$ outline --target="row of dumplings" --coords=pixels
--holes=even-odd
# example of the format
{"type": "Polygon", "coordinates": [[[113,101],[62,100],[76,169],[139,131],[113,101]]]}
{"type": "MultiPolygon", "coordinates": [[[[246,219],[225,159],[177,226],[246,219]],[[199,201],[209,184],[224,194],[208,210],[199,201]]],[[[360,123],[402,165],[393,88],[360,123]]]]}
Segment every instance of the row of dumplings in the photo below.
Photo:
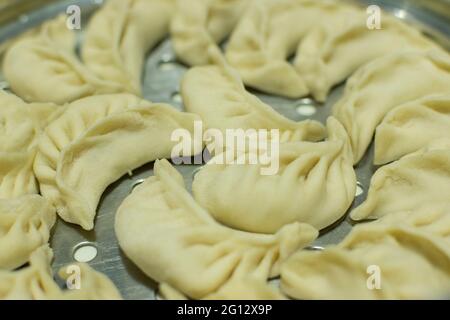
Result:
{"type": "MultiPolygon", "coordinates": [[[[280,129],[280,171],[275,177],[261,177],[256,166],[207,165],[195,176],[192,197],[186,190],[178,172],[165,160],[155,162],[155,175],[136,188],[117,211],[115,231],[121,247],[131,260],[160,284],[160,292],[168,298],[335,298],[415,298],[448,293],[450,254],[448,250],[450,162],[449,155],[450,58],[446,52],[422,37],[418,32],[390,18],[383,34],[371,34],[363,24],[345,25],[347,15],[362,13],[353,7],[328,1],[218,1],[179,1],[180,9],[171,22],[174,47],[181,60],[191,64],[215,64],[194,67],[183,77],[181,92],[187,113],[181,113],[167,105],[151,103],[140,98],[140,72],[146,51],[167,34],[175,1],[110,1],[92,17],[82,50],[83,64],[74,56],[75,35],[63,26],[64,18],[57,18],[13,41],[5,55],[3,70],[13,92],[26,101],[2,91],[0,96],[2,129],[0,201],[3,207],[0,222],[0,269],[12,270],[30,261],[30,266],[20,271],[4,271],[9,280],[3,297],[19,297],[15,290],[26,281],[21,293],[29,291],[32,298],[56,297],[33,292],[34,281],[48,272],[35,265],[48,265],[50,254],[45,246],[57,212],[62,219],[92,230],[99,198],[110,183],[148,162],[169,157],[174,144],[170,139],[171,131],[183,127],[192,133],[194,121],[202,120],[207,128],[280,129]],[[353,220],[381,219],[355,228],[342,244],[319,253],[296,252],[314,242],[321,230],[342,219],[355,198],[356,179],[353,167],[364,155],[375,133],[375,164],[393,163],[379,169],[373,178],[367,201],[350,214],[353,220]],[[325,127],[314,121],[295,122],[283,117],[246,90],[245,85],[281,95],[299,96],[311,93],[321,101],[331,87],[360,67],[347,82],[346,90],[325,127]],[[378,265],[385,271],[383,291],[371,291],[366,288],[367,265],[378,265]],[[236,25],[224,58],[216,44],[230,33],[236,25]],[[294,26],[293,20],[306,22],[287,39],[285,23],[294,26]],[[314,26],[319,15],[335,16],[329,26],[314,26]],[[295,68],[284,61],[295,49],[301,41],[295,68]],[[324,62],[311,62],[309,70],[300,62],[317,57],[324,49],[324,62]],[[385,53],[407,46],[396,44],[401,38],[417,50],[385,53]],[[281,276],[281,290],[268,283],[268,279],[281,276]],[[365,48],[375,41],[381,48],[366,55],[365,48]],[[242,54],[233,63],[233,48],[242,54]],[[40,204],[40,211],[33,205],[32,197],[40,204]],[[359,47],[357,58],[348,55],[359,47]],[[288,74],[297,77],[283,84],[288,74]],[[417,269],[428,277],[419,278],[417,269]],[[327,49],[318,46],[328,42],[327,49]],[[313,58],[302,57],[309,52],[313,58]]],[[[96,298],[117,298],[111,283],[102,278],[95,284],[107,293],[96,298]]]]}

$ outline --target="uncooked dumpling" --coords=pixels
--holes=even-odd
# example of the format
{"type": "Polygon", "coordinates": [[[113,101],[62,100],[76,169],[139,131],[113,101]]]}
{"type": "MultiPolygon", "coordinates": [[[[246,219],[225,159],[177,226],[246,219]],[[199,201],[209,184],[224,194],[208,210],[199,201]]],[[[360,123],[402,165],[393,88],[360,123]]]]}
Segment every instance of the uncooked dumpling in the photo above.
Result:
{"type": "Polygon", "coordinates": [[[349,79],[343,96],[333,108],[333,114],[345,127],[351,139],[354,156],[354,163],[359,163],[372,140],[376,127],[390,110],[404,103],[433,94],[443,94],[449,92],[450,74],[450,55],[440,51],[431,51],[429,52],[404,52],[383,56],[362,67],[349,79]]]}
{"type": "Polygon", "coordinates": [[[62,269],[61,274],[64,278],[72,276],[75,280],[76,276],[75,272],[79,271],[79,289],[68,290],[62,291],[53,279],[50,266],[53,254],[48,246],[43,246],[35,251],[32,255],[30,261],[30,265],[17,271],[0,271],[0,300],[73,300],[77,299],[82,300],[110,300],[121,299],[120,293],[111,281],[104,275],[95,271],[87,265],[77,263],[62,269]]]}
{"type": "MultiPolygon", "coordinates": [[[[356,188],[356,176],[353,168],[351,147],[346,131],[336,119],[330,118],[328,122],[328,141],[319,143],[303,142],[284,143],[280,144],[279,172],[268,175],[262,175],[265,165],[249,163],[252,151],[245,152],[245,165],[236,161],[232,164],[208,164],[195,175],[193,186],[194,199],[221,223],[239,230],[262,233],[274,233],[285,225],[296,221],[309,224],[320,230],[334,223],[344,215],[354,200],[356,188]]],[[[257,160],[259,150],[254,153],[257,160]]]]}
{"type": "Polygon", "coordinates": [[[243,14],[250,0],[177,0],[177,10],[172,21],[171,28],[171,38],[173,46],[179,60],[186,64],[191,66],[208,64],[210,61],[209,50],[215,50],[219,51],[218,45],[229,35],[236,25],[243,14]]]}
{"type": "Polygon", "coordinates": [[[393,213],[402,212],[413,212],[441,206],[445,206],[450,204],[450,140],[438,140],[426,148],[415,153],[408,155],[393,163],[380,168],[372,178],[368,195],[366,201],[356,209],[352,211],[350,216],[353,220],[376,219],[393,213]]]}
{"type": "Polygon", "coordinates": [[[226,49],[226,57],[231,66],[237,69],[246,85],[268,93],[294,98],[308,95],[309,90],[305,81],[295,68],[286,60],[294,53],[302,39],[312,27],[323,21],[332,24],[342,19],[348,14],[359,10],[342,2],[323,0],[259,0],[253,2],[233,33],[226,49]]]}
{"type": "Polygon", "coordinates": [[[147,101],[130,94],[113,94],[111,95],[101,95],[84,98],[70,104],[62,115],[49,125],[40,139],[38,150],[34,164],[34,172],[39,182],[41,194],[53,203],[57,202],[60,196],[56,181],[58,161],[60,154],[70,143],[76,140],[87,130],[98,122],[113,114],[118,113],[137,108],[150,107],[151,103],[147,101]]]}
{"type": "MultiPolygon", "coordinates": [[[[155,162],[155,175],[136,188],[130,196],[122,203],[116,215],[115,230],[120,246],[127,256],[145,273],[160,284],[170,286],[189,298],[200,299],[219,293],[225,288],[234,275],[244,279],[248,272],[263,273],[271,277],[279,275],[280,264],[296,250],[305,246],[315,239],[318,233],[313,227],[305,224],[294,223],[283,228],[276,235],[263,235],[242,232],[225,227],[213,220],[210,215],[199,206],[185,188],[182,176],[165,160],[155,162]]],[[[232,288],[227,288],[229,293],[232,288]]]]}
{"type": "Polygon", "coordinates": [[[139,95],[141,94],[141,75],[146,53],[160,41],[169,32],[169,24],[174,8],[174,0],[109,0],[91,19],[86,32],[85,43],[83,44],[82,55],[83,61],[90,70],[101,79],[113,82],[123,87],[125,91],[139,95]]]}
{"type": "Polygon", "coordinates": [[[303,40],[300,46],[294,63],[298,71],[306,82],[307,86],[316,100],[325,101],[331,88],[344,80],[362,65],[380,56],[400,50],[426,50],[437,48],[436,44],[426,38],[418,31],[394,18],[384,15],[381,22],[381,29],[370,29],[365,25],[368,17],[365,11],[358,15],[353,15],[336,24],[325,19],[322,24],[313,29],[303,40]]]}
{"type": "MultiPolygon", "coordinates": [[[[60,40],[56,41],[48,36],[47,33],[38,33],[23,38],[12,44],[5,54],[3,65],[3,70],[5,78],[10,85],[13,92],[28,102],[51,102],[62,105],[80,98],[96,94],[119,92],[124,90],[112,82],[100,80],[83,65],[76,57],[73,50],[68,50],[70,41],[64,46],[60,40]]],[[[69,40],[73,38],[72,31],[67,28],[63,19],[58,27],[64,30],[69,40]]],[[[60,35],[59,39],[64,37],[60,35]]]]}
{"type": "MultiPolygon", "coordinates": [[[[46,131],[47,135],[40,145],[40,153],[46,156],[36,160],[35,168],[38,179],[48,186],[47,190],[43,188],[41,192],[55,204],[58,213],[65,221],[78,224],[89,231],[93,228],[96,209],[101,196],[105,188],[125,174],[149,162],[162,158],[171,158],[172,148],[177,144],[170,139],[173,131],[179,129],[185,129],[193,135],[194,121],[201,121],[198,117],[194,115],[177,111],[170,106],[161,104],[152,104],[149,106],[112,114],[96,122],[79,135],[73,138],[71,128],[65,126],[66,120],[56,122],[46,131]]],[[[193,156],[193,152],[183,156],[193,156]]]]}
{"type": "Polygon", "coordinates": [[[394,161],[408,154],[415,152],[436,140],[443,138],[450,138],[450,94],[444,95],[434,95],[413,101],[398,107],[389,112],[380,125],[376,128],[375,143],[375,153],[374,164],[379,165],[394,161]]]}
{"type": "Polygon", "coordinates": [[[10,153],[0,152],[0,199],[11,199],[19,196],[38,193],[38,189],[33,171],[33,157],[30,156],[30,153],[10,153]]]}
{"type": "Polygon", "coordinates": [[[0,199],[8,199],[23,195],[37,193],[37,188],[35,179],[32,170],[32,166],[36,152],[37,140],[40,135],[47,124],[61,113],[65,109],[52,104],[27,104],[17,97],[0,90],[0,199]]]}
{"type": "Polygon", "coordinates": [[[300,122],[296,122],[288,119],[279,114],[256,97],[245,90],[241,80],[234,70],[220,62],[215,66],[204,66],[191,68],[182,79],[181,92],[186,110],[200,115],[206,127],[221,130],[224,134],[227,129],[268,129],[279,129],[282,141],[318,141],[324,138],[325,132],[324,128],[319,122],[308,120],[300,122]]]}
{"type": "Polygon", "coordinates": [[[50,231],[54,224],[56,219],[55,209],[43,197],[36,195],[29,195],[16,198],[12,200],[0,200],[0,269],[7,269],[12,270],[21,266],[29,261],[29,257],[35,250],[48,242],[50,235],[50,231]]]}
{"type": "Polygon", "coordinates": [[[440,237],[424,231],[404,226],[386,226],[375,223],[355,227],[341,244],[327,248],[321,252],[301,252],[293,256],[283,265],[281,273],[282,291],[290,297],[300,299],[434,299],[444,298],[450,291],[450,247],[449,242],[440,237]]]}

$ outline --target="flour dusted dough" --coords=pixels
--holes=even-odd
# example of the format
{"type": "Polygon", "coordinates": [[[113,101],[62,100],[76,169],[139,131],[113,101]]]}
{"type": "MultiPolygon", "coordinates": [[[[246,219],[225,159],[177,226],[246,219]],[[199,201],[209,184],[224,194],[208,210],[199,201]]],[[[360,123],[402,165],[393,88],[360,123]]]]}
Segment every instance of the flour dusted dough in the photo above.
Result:
{"type": "Polygon", "coordinates": [[[402,212],[412,212],[425,210],[442,206],[450,205],[450,140],[439,140],[434,142],[426,148],[415,153],[406,156],[398,161],[380,168],[372,178],[368,195],[366,201],[356,209],[352,211],[350,216],[353,220],[376,219],[393,213],[402,212]]]}
{"type": "Polygon", "coordinates": [[[83,61],[90,70],[101,79],[113,82],[123,87],[125,91],[139,95],[141,94],[141,75],[146,53],[160,41],[169,32],[169,24],[174,8],[174,0],[109,0],[91,19],[86,32],[86,36],[82,51],[83,61]]]}
{"type": "MultiPolygon", "coordinates": [[[[282,291],[290,297],[300,299],[419,299],[442,298],[446,296],[450,290],[450,242],[442,237],[423,230],[406,226],[392,226],[375,223],[355,227],[341,244],[327,248],[321,252],[301,252],[293,256],[283,265],[281,273],[282,291]],[[380,289],[368,289],[376,284],[376,274],[379,270],[380,289]]],[[[447,223],[447,233],[450,226],[447,223]]]]}
{"type": "MultiPolygon", "coordinates": [[[[272,277],[278,275],[280,264],[296,250],[307,245],[317,237],[317,230],[308,225],[296,223],[286,226],[275,235],[264,235],[247,233],[227,228],[214,221],[193,199],[184,186],[183,177],[165,160],[155,162],[155,175],[136,188],[130,196],[122,203],[116,215],[115,230],[120,246],[127,256],[147,275],[161,284],[174,288],[189,298],[200,299],[216,294],[220,294],[235,275],[242,279],[251,272],[257,274],[265,274],[272,277]]],[[[235,292],[239,289],[227,288],[226,292],[235,292]]]]}
{"type": "Polygon", "coordinates": [[[50,231],[54,224],[56,219],[56,215],[55,210],[48,201],[38,195],[29,195],[16,198],[12,200],[0,200],[0,269],[7,269],[12,270],[19,267],[28,262],[30,256],[35,250],[48,242],[50,235],[50,231]]]}
{"type": "Polygon", "coordinates": [[[351,139],[354,156],[354,164],[360,161],[372,140],[376,127],[390,110],[402,104],[428,95],[448,93],[450,80],[450,56],[442,51],[433,51],[426,52],[402,52],[384,56],[373,61],[359,69],[348,81],[343,96],[333,108],[333,114],[345,127],[351,139]]]}
{"type": "Polygon", "coordinates": [[[366,11],[358,15],[352,14],[342,21],[332,21],[324,20],[322,24],[318,26],[305,36],[300,46],[294,63],[298,71],[305,81],[315,99],[321,101],[325,101],[331,88],[344,80],[362,65],[380,56],[402,50],[428,50],[438,47],[434,43],[426,38],[417,30],[396,19],[384,14],[382,20],[381,29],[370,29],[366,26],[367,16],[366,11]]]}
{"type": "Polygon", "coordinates": [[[37,193],[37,188],[35,179],[32,169],[32,165],[36,151],[37,140],[40,135],[47,124],[61,113],[65,109],[52,104],[27,104],[17,97],[0,90],[0,199],[7,199],[27,194],[33,194],[37,193]]]}
{"type": "MultiPolygon", "coordinates": [[[[47,135],[40,145],[40,153],[46,156],[36,160],[35,168],[38,179],[48,186],[42,187],[42,194],[54,202],[58,213],[65,221],[77,224],[88,230],[93,229],[96,209],[101,196],[107,186],[125,174],[149,162],[162,158],[170,158],[172,149],[177,144],[170,139],[173,131],[177,129],[184,129],[193,134],[194,121],[201,121],[197,116],[177,111],[172,107],[164,104],[151,104],[150,106],[134,109],[105,116],[77,135],[77,126],[74,137],[70,127],[65,126],[66,121],[76,122],[77,118],[68,117],[56,122],[46,131],[47,135]]],[[[188,157],[194,154],[183,154],[188,157]]]]}
{"type": "Polygon", "coordinates": [[[186,64],[191,66],[208,64],[210,61],[209,50],[215,50],[221,52],[217,45],[229,35],[236,25],[250,2],[250,0],[177,0],[177,10],[171,25],[171,38],[173,46],[179,60],[186,64]]]}
{"type": "Polygon", "coordinates": [[[35,251],[32,255],[30,261],[30,265],[17,271],[0,271],[0,300],[103,300],[112,300],[121,299],[120,294],[115,286],[107,277],[102,274],[97,272],[85,264],[74,264],[69,267],[61,269],[61,275],[65,278],[74,274],[74,267],[79,268],[80,274],[80,286],[79,290],[61,290],[53,278],[51,271],[50,264],[53,254],[48,246],[43,246],[35,251]]]}
{"type": "Polygon", "coordinates": [[[323,21],[333,24],[335,20],[341,20],[345,15],[358,10],[343,3],[324,0],[259,0],[253,2],[233,33],[226,49],[226,56],[231,66],[237,69],[242,77],[245,84],[252,87],[268,93],[294,98],[308,95],[309,91],[304,80],[294,67],[286,61],[295,51],[302,39],[312,27],[323,21]]]}
{"type": "Polygon", "coordinates": [[[325,132],[324,128],[319,122],[308,120],[300,122],[296,122],[288,119],[279,114],[256,97],[245,90],[241,80],[234,70],[220,61],[217,66],[203,66],[191,68],[184,76],[181,86],[181,92],[186,110],[200,115],[206,127],[221,130],[224,134],[227,129],[279,129],[282,141],[297,141],[301,140],[318,141],[324,138],[325,132]]]}
{"type": "Polygon", "coordinates": [[[383,121],[376,129],[375,142],[375,153],[374,164],[379,165],[394,161],[406,155],[414,152],[428,145],[434,141],[442,138],[446,138],[450,139],[450,94],[444,95],[433,95],[407,103],[394,109],[386,115],[383,121]]]}
{"type": "Polygon", "coordinates": [[[25,37],[12,44],[5,54],[3,65],[4,76],[10,85],[13,92],[28,102],[52,102],[62,105],[80,98],[96,94],[119,92],[123,89],[112,82],[100,80],[77,59],[71,46],[72,40],[67,40],[65,44],[63,38],[74,39],[73,31],[68,29],[65,24],[65,19],[56,21],[51,30],[56,30],[59,23],[60,34],[50,37],[48,32],[40,32],[25,37]]]}
{"type": "Polygon", "coordinates": [[[319,143],[303,142],[284,143],[280,145],[279,170],[275,175],[262,176],[261,172],[262,164],[251,164],[247,161],[250,157],[248,150],[245,155],[245,164],[208,164],[196,174],[193,184],[194,199],[222,224],[241,230],[262,233],[274,233],[285,225],[296,221],[309,224],[320,230],[334,223],[344,215],[353,201],[356,189],[356,178],[353,165],[351,148],[347,133],[337,120],[331,117],[328,121],[328,141],[319,143]]]}

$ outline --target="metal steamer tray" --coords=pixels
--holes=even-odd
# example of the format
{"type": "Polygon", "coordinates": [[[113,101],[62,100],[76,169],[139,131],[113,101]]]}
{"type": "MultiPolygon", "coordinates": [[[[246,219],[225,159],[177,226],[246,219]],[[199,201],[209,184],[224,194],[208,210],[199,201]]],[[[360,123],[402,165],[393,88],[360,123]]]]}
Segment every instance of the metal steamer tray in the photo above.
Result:
{"type": "MultiPolygon", "coordinates": [[[[51,243],[55,256],[53,267],[54,271],[77,260],[86,261],[95,269],[106,274],[117,286],[125,299],[157,299],[157,284],[140,271],[124,254],[119,248],[114,231],[114,218],[117,208],[137,184],[146,178],[153,175],[153,164],[149,164],[135,171],[132,176],[125,176],[107,189],[99,206],[95,226],[95,230],[88,232],[59,220],[54,230],[51,243]]],[[[12,37],[66,10],[69,5],[79,5],[82,13],[82,25],[85,26],[90,15],[102,4],[103,0],[87,0],[55,1],[50,0],[30,1],[25,0],[0,2],[0,44],[12,37]]],[[[165,39],[150,53],[145,64],[145,73],[143,79],[143,87],[144,97],[150,101],[168,103],[183,111],[182,101],[179,91],[179,84],[186,67],[177,62],[169,39],[165,39]]],[[[426,34],[448,49],[450,45],[450,1],[414,1],[384,0],[378,1],[360,0],[361,5],[376,4],[400,18],[415,24],[426,34]]],[[[325,124],[333,105],[342,94],[344,85],[340,85],[333,90],[325,104],[319,104],[308,98],[293,100],[252,92],[280,113],[293,120],[315,119],[325,124]]],[[[357,195],[350,211],[364,201],[372,175],[377,168],[372,165],[373,146],[356,168],[358,183],[357,195]]],[[[338,243],[351,231],[352,225],[349,218],[343,218],[340,222],[322,232],[311,248],[318,250],[328,245],[338,243]]],[[[183,175],[186,185],[190,188],[196,171],[200,166],[186,165],[176,167],[183,175]]],[[[0,88],[8,89],[8,85],[0,75],[0,88]]],[[[83,38],[83,27],[79,33],[80,46],[83,38]]]]}

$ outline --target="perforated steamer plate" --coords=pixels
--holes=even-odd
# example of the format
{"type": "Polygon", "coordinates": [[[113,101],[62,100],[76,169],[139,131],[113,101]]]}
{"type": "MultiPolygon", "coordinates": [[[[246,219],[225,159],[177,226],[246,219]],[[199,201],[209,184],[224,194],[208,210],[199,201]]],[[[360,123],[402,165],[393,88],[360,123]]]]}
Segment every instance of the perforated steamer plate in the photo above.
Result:
{"type": "MultiPolygon", "coordinates": [[[[55,273],[63,266],[73,263],[76,259],[89,261],[89,264],[97,270],[106,274],[117,286],[125,299],[156,299],[156,284],[139,270],[120,250],[114,232],[114,218],[117,208],[130,193],[135,185],[153,174],[153,164],[149,164],[133,172],[133,176],[126,176],[109,187],[102,198],[96,219],[95,230],[88,232],[59,220],[55,228],[51,243],[55,256],[53,267],[55,273]]],[[[163,102],[171,104],[179,110],[183,110],[181,98],[179,94],[179,83],[186,68],[177,62],[168,38],[151,52],[146,62],[143,84],[144,98],[154,102],[163,102]]],[[[400,18],[409,20],[417,25],[426,33],[448,49],[450,40],[450,12],[447,11],[447,18],[441,14],[443,10],[450,8],[449,1],[375,1],[361,0],[362,5],[376,4],[400,18]],[[423,3],[427,3],[427,8],[422,8],[423,3]]],[[[18,15],[18,19],[0,28],[0,44],[14,36],[65,10],[71,4],[79,5],[82,11],[82,22],[84,26],[90,15],[102,2],[97,0],[53,1],[45,0],[46,5],[37,6],[33,11],[18,15]]],[[[276,111],[293,120],[298,121],[309,118],[325,123],[333,105],[341,96],[344,85],[334,88],[326,103],[321,106],[308,98],[293,100],[256,93],[262,100],[272,106],[276,111]]],[[[351,210],[364,201],[371,177],[376,168],[372,166],[373,146],[356,169],[358,180],[358,192],[351,210]]],[[[338,223],[324,231],[313,245],[319,248],[339,243],[352,228],[349,218],[345,217],[338,223]]],[[[176,167],[183,175],[186,184],[190,189],[197,166],[184,165],[176,167]]],[[[7,87],[0,74],[0,87],[7,87]]],[[[0,4],[0,15],[4,12],[0,4]]],[[[79,34],[81,44],[83,34],[79,34]]]]}

